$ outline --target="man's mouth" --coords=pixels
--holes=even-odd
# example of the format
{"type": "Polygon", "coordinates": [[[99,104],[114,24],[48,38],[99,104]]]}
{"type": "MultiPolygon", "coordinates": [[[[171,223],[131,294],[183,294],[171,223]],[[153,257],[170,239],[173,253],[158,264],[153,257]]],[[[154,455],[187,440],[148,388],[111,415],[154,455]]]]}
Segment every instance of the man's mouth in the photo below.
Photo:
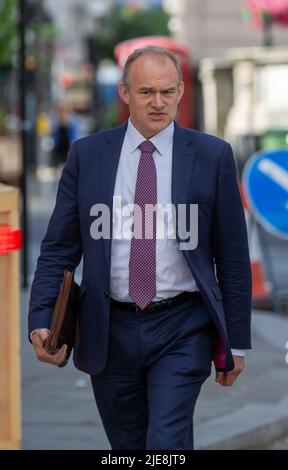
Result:
{"type": "Polygon", "coordinates": [[[157,119],[157,118],[159,119],[164,117],[165,115],[165,113],[157,112],[151,112],[150,115],[152,117],[157,119]]]}

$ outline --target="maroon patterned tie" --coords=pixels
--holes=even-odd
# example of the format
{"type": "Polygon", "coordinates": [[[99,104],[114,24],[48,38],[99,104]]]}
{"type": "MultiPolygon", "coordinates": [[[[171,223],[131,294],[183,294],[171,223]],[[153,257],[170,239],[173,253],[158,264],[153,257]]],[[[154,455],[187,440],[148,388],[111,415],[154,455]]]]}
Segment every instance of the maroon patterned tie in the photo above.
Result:
{"type": "Polygon", "coordinates": [[[152,142],[147,140],[138,145],[141,151],[141,155],[138,168],[134,202],[141,210],[141,215],[139,220],[139,212],[134,211],[134,216],[132,229],[137,238],[133,236],[131,240],[131,246],[129,266],[129,294],[132,300],[142,309],[146,307],[156,295],[156,214],[150,210],[145,214],[145,206],[147,209],[147,204],[151,207],[157,204],[157,176],[155,163],[152,154],[156,148],[152,142]]]}

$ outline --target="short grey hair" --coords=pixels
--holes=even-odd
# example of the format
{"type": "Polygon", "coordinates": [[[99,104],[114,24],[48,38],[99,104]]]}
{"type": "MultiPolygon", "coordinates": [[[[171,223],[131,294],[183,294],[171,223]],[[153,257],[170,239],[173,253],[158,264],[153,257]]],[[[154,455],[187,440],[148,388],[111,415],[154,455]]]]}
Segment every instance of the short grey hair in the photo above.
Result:
{"type": "Polygon", "coordinates": [[[144,55],[148,55],[148,54],[157,56],[168,57],[173,63],[178,73],[178,86],[183,79],[182,72],[179,60],[177,56],[173,52],[168,49],[158,46],[147,46],[142,48],[137,49],[132,53],[128,57],[125,64],[123,72],[122,82],[126,89],[130,88],[129,87],[129,73],[132,63],[136,61],[140,57],[144,55]]]}

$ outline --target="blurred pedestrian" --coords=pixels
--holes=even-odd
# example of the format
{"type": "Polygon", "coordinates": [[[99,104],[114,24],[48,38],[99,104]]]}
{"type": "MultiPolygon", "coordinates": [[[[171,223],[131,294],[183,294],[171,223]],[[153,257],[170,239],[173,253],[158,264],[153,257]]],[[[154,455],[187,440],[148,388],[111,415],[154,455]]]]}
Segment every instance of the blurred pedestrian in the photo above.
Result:
{"type": "Polygon", "coordinates": [[[223,386],[232,385],[243,369],[245,349],[250,349],[251,273],[244,213],[237,183],[235,164],[230,145],[218,138],[178,126],[174,120],[184,89],[180,65],[175,55],[168,50],[156,47],[148,47],[136,51],[128,57],[119,89],[120,98],[129,106],[130,118],[126,125],[81,139],[73,145],[61,177],[56,206],[43,242],[31,291],[29,325],[29,334],[39,360],[61,366],[67,353],[65,344],[55,355],[48,354],[43,346],[49,331],[51,316],[65,268],[75,269],[84,254],[83,275],[79,293],[80,307],[74,356],[75,366],[90,375],[97,405],[112,449],[125,450],[148,449],[193,450],[193,418],[194,408],[202,385],[210,374],[212,359],[216,370],[216,381],[223,386]],[[175,236],[169,236],[167,217],[164,236],[157,237],[155,216],[146,218],[146,209],[157,204],[167,207],[173,205],[176,215],[175,236]],[[118,218],[113,216],[115,196],[125,210],[135,203],[132,238],[114,232],[118,218]],[[186,227],[199,226],[198,244],[191,246],[187,241],[186,227]],[[191,219],[191,204],[198,206],[198,223],[191,219]],[[108,216],[101,219],[102,237],[100,231],[99,211],[108,216]],[[180,219],[183,206],[189,220],[180,219]],[[112,241],[108,238],[113,219],[112,241]],[[109,222],[108,231],[102,226],[109,222]]]}
{"type": "Polygon", "coordinates": [[[54,143],[51,158],[51,162],[52,166],[56,168],[63,165],[65,162],[72,144],[76,140],[80,137],[79,132],[78,124],[71,105],[66,101],[63,100],[58,103],[55,110],[54,114],[52,116],[52,136],[54,143]]]}

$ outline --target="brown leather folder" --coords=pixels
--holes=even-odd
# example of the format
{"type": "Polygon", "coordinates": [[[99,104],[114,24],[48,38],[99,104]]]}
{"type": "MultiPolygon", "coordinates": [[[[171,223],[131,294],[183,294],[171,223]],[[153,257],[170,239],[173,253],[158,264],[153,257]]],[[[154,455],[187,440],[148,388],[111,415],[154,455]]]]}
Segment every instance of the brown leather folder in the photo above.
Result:
{"type": "Polygon", "coordinates": [[[53,312],[50,328],[50,332],[45,343],[45,348],[48,353],[53,354],[64,344],[68,345],[66,359],[61,365],[63,367],[67,363],[75,342],[75,338],[79,305],[78,298],[79,285],[74,280],[74,271],[65,270],[63,280],[61,284],[57,300],[53,312]]]}

